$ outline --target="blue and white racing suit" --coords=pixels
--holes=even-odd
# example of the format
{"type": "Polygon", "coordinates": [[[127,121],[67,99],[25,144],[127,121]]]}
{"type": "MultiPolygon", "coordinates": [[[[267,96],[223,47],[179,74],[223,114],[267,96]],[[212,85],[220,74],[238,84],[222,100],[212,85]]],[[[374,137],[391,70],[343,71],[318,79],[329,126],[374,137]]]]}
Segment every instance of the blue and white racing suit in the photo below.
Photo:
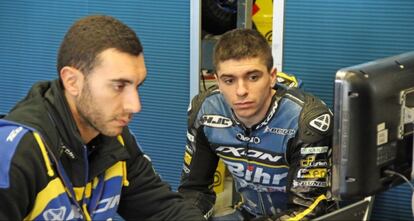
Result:
{"type": "Polygon", "coordinates": [[[221,158],[234,179],[236,188],[242,199],[241,208],[252,217],[275,217],[286,216],[297,219],[311,218],[327,212],[328,208],[331,204],[329,195],[331,156],[331,137],[333,124],[332,113],[321,100],[296,88],[287,89],[279,88],[272,99],[272,103],[266,115],[262,121],[250,128],[246,128],[236,117],[217,88],[213,88],[198,95],[192,100],[188,115],[189,125],[187,133],[187,141],[181,183],[178,189],[187,199],[198,207],[205,215],[210,214],[215,201],[215,194],[212,187],[215,169],[220,158],[221,158]]]}

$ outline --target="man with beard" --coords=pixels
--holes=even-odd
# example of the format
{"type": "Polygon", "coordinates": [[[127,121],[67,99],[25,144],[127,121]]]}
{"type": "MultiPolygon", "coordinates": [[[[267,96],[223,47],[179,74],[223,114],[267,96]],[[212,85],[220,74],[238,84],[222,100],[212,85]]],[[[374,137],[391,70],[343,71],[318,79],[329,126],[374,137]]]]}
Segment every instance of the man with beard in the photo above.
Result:
{"type": "Polygon", "coordinates": [[[196,209],[186,204],[178,193],[172,192],[168,184],[164,183],[154,171],[148,158],[142,151],[127,126],[133,115],[142,109],[137,88],[144,82],[147,73],[145,65],[142,45],[133,30],[113,17],[101,15],[92,15],[78,20],[67,32],[60,46],[57,62],[58,79],[34,84],[27,96],[14,107],[0,122],[0,220],[70,220],[74,219],[91,220],[109,220],[118,212],[124,218],[128,220],[203,220],[201,213],[196,209]]]}
{"type": "Polygon", "coordinates": [[[211,88],[195,97],[192,101],[189,109],[187,139],[182,177],[179,190],[188,200],[199,208],[206,216],[210,215],[215,201],[215,194],[213,190],[214,173],[220,158],[232,175],[236,189],[241,194],[241,200],[232,214],[221,217],[212,217],[216,220],[293,220],[310,219],[327,212],[331,205],[329,192],[330,174],[330,144],[332,132],[332,113],[321,100],[296,88],[283,87],[276,84],[277,78],[272,57],[271,49],[266,40],[258,31],[247,29],[236,29],[227,32],[220,37],[215,47],[213,60],[218,88],[211,88]]]}

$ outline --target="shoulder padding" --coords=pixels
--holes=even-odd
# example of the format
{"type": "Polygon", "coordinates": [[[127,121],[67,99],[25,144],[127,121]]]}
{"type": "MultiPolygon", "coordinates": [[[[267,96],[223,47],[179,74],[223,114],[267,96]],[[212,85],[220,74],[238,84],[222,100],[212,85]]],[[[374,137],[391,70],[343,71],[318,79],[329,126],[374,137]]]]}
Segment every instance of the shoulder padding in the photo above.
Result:
{"type": "Polygon", "coordinates": [[[29,129],[17,124],[4,120],[0,120],[0,188],[9,188],[9,172],[11,164],[14,154],[22,138],[29,130],[29,129]]]}
{"type": "Polygon", "coordinates": [[[215,85],[204,91],[195,96],[192,100],[188,109],[188,126],[194,125],[193,124],[202,105],[204,101],[208,96],[219,93],[218,87],[219,86],[215,85]]]}
{"type": "Polygon", "coordinates": [[[304,102],[302,111],[300,115],[299,130],[299,138],[307,143],[311,143],[316,142],[332,134],[333,124],[333,115],[325,103],[318,98],[310,94],[304,93],[304,102]]]}

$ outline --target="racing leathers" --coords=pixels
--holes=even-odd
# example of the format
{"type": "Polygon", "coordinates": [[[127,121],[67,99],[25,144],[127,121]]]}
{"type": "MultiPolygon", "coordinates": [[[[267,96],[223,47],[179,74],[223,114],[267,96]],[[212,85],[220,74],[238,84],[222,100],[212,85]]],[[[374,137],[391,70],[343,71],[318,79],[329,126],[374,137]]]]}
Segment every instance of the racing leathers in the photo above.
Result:
{"type": "Polygon", "coordinates": [[[148,157],[143,153],[131,132],[126,126],[119,137],[111,137],[100,134],[86,145],[82,140],[66,101],[61,83],[56,80],[51,82],[41,82],[34,85],[25,99],[18,103],[8,115],[0,121],[0,220],[109,220],[118,212],[125,220],[204,220],[199,210],[187,204],[179,194],[171,191],[170,186],[161,180],[154,170],[148,157]]]}
{"type": "Polygon", "coordinates": [[[287,89],[279,87],[264,118],[258,123],[250,128],[246,128],[237,118],[216,87],[197,95],[191,102],[188,115],[189,125],[187,133],[187,140],[181,182],[179,190],[189,201],[196,205],[206,215],[211,213],[215,200],[215,194],[213,190],[214,173],[220,157],[228,170],[232,175],[237,192],[241,195],[241,209],[252,217],[271,217],[276,219],[282,217],[292,218],[297,220],[316,217],[326,212],[332,203],[329,195],[331,156],[331,137],[333,124],[332,113],[321,100],[296,88],[287,89]]]}

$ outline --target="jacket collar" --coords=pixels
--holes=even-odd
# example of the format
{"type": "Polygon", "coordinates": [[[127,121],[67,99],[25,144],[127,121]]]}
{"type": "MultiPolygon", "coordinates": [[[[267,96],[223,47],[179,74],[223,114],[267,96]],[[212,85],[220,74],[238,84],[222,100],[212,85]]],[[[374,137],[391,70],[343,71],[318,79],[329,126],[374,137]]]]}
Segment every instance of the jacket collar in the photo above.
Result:
{"type": "MultiPolygon", "coordinates": [[[[58,79],[53,81],[45,81],[34,84],[25,98],[16,105],[6,117],[6,118],[29,126],[39,131],[45,139],[54,156],[60,159],[64,165],[71,165],[71,170],[67,172],[70,178],[77,177],[83,170],[85,164],[89,164],[89,177],[94,177],[94,175],[99,174],[119,160],[129,159],[129,155],[125,148],[117,141],[116,137],[111,137],[99,135],[91,141],[89,146],[83,142],[63,92],[63,87],[58,79]],[[89,157],[85,148],[91,148],[95,145],[95,151],[94,149],[89,157]]],[[[124,132],[129,129],[125,127],[124,132]]],[[[74,186],[77,185],[75,180],[74,186]]]]}

